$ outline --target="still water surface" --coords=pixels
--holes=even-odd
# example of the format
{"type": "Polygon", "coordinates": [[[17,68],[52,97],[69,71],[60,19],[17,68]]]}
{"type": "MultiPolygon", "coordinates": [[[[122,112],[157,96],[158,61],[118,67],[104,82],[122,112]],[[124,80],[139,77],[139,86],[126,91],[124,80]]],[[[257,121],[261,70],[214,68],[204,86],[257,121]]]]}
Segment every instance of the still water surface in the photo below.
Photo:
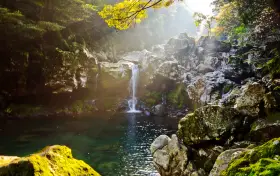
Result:
{"type": "Polygon", "coordinates": [[[46,119],[4,120],[0,121],[0,155],[24,156],[35,152],[48,145],[59,144],[69,146],[72,150],[74,157],[85,161],[104,176],[133,176],[139,175],[144,176],[155,171],[152,163],[152,159],[149,150],[150,145],[155,138],[161,134],[165,134],[170,135],[176,131],[178,120],[160,117],[148,117],[137,114],[117,114],[113,115],[105,114],[100,115],[94,115],[82,118],[60,119],[46,119]]]}

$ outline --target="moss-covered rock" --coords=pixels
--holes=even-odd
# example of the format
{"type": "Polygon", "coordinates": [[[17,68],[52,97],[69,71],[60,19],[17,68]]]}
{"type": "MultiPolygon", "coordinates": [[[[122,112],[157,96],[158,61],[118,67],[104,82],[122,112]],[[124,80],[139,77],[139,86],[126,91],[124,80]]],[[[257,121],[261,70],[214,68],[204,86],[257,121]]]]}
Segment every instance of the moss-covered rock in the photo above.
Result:
{"type": "Polygon", "coordinates": [[[242,153],[239,157],[231,161],[228,167],[225,171],[223,171],[221,175],[224,176],[255,176],[259,175],[272,176],[280,175],[280,138],[276,138],[266,143],[251,150],[246,151],[242,153]]]}
{"type": "Polygon", "coordinates": [[[188,98],[187,92],[186,92],[184,84],[178,84],[174,90],[170,91],[167,95],[167,99],[168,103],[169,103],[175,107],[178,108],[182,108],[186,105],[188,98]]]}
{"type": "Polygon", "coordinates": [[[147,92],[142,99],[148,107],[151,107],[159,103],[161,103],[162,99],[162,94],[161,92],[151,91],[149,92],[147,92]]]}
{"type": "Polygon", "coordinates": [[[188,145],[197,144],[203,141],[219,140],[227,135],[231,135],[228,133],[232,132],[232,129],[238,129],[237,126],[241,124],[244,118],[233,108],[228,108],[217,106],[212,105],[208,105],[198,109],[180,120],[178,130],[178,134],[179,138],[183,139],[184,143],[188,145]]]}
{"type": "Polygon", "coordinates": [[[71,175],[75,176],[78,175],[97,176],[101,176],[97,172],[84,162],[80,160],[73,158],[71,150],[65,146],[54,145],[56,146],[50,146],[45,148],[39,152],[26,157],[22,157],[20,158],[16,157],[8,159],[5,157],[0,157],[0,175],[11,176],[17,175],[18,176],[41,176],[64,175],[71,175]]]}
{"type": "Polygon", "coordinates": [[[217,176],[221,175],[221,174],[228,166],[230,161],[234,159],[240,155],[242,154],[242,152],[246,151],[249,149],[238,148],[236,149],[227,150],[221,153],[218,157],[209,175],[210,176],[217,176]]]}

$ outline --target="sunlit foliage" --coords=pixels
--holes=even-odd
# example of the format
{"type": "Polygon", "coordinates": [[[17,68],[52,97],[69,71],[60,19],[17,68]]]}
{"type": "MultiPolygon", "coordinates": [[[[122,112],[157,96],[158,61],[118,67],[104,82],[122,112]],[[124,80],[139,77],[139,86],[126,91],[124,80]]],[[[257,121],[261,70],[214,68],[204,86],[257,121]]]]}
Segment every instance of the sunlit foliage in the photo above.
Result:
{"type": "Polygon", "coordinates": [[[158,8],[167,7],[171,5],[176,0],[148,0],[150,1],[144,0],[125,0],[120,2],[113,5],[105,5],[103,9],[99,12],[99,14],[105,21],[108,25],[109,27],[113,27],[120,30],[124,30],[127,29],[137,23],[139,23],[144,19],[148,17],[147,10],[147,9],[152,8],[156,9],[158,8]]]}
{"type": "Polygon", "coordinates": [[[208,31],[208,36],[212,35],[211,34],[211,32],[212,24],[215,19],[215,17],[214,16],[206,15],[205,15],[201,13],[195,12],[193,15],[193,17],[195,21],[195,24],[198,28],[200,25],[204,25],[205,27],[208,31]]]}

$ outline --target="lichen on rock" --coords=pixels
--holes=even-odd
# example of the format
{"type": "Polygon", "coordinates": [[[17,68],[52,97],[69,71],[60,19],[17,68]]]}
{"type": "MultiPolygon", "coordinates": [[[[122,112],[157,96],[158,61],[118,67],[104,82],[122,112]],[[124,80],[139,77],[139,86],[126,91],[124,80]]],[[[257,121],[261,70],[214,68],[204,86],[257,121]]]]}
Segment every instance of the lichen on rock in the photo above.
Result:
{"type": "Polygon", "coordinates": [[[56,145],[54,146],[45,147],[45,148],[39,152],[26,157],[15,157],[11,159],[7,162],[2,162],[6,157],[0,157],[0,175],[11,176],[17,175],[18,176],[42,176],[61,175],[78,176],[76,175],[101,176],[97,172],[84,162],[80,160],[73,158],[72,153],[70,148],[63,146],[56,145]]]}

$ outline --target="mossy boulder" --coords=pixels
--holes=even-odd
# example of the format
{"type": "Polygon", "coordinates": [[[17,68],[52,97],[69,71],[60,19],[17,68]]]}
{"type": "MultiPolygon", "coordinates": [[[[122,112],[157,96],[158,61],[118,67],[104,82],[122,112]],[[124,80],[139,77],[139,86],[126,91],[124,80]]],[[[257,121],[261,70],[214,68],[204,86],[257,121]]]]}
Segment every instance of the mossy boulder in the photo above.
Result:
{"type": "Polygon", "coordinates": [[[80,160],[73,158],[71,150],[65,146],[54,145],[56,146],[50,146],[45,148],[39,152],[26,157],[0,157],[0,175],[11,176],[17,175],[18,176],[41,176],[62,175],[67,175],[71,176],[82,175],[101,176],[97,172],[84,162],[80,160]]]}
{"type": "Polygon", "coordinates": [[[222,138],[226,138],[232,133],[234,129],[239,129],[242,124],[245,118],[233,108],[222,107],[214,105],[209,105],[198,109],[180,120],[178,128],[178,137],[182,139],[186,145],[198,144],[204,141],[220,140],[222,138]]]}
{"type": "Polygon", "coordinates": [[[228,166],[230,162],[236,158],[243,153],[243,152],[248,150],[249,149],[240,148],[236,148],[238,149],[233,149],[227,150],[221,153],[218,157],[209,175],[210,176],[217,176],[221,175],[222,172],[227,169],[228,166]]]}
{"type": "Polygon", "coordinates": [[[260,146],[253,148],[255,149],[248,150],[244,152],[238,157],[230,162],[229,166],[220,174],[223,176],[255,176],[259,175],[272,176],[280,175],[280,138],[275,138],[260,146]]]}

